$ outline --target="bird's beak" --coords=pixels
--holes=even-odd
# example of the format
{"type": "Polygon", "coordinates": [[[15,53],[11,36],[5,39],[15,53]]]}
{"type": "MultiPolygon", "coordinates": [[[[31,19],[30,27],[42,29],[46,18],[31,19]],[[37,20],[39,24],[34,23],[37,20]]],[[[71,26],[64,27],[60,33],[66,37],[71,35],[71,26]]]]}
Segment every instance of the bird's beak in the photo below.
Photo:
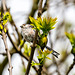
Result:
{"type": "Polygon", "coordinates": [[[23,26],[19,26],[22,28],[23,28],[23,26]]]}

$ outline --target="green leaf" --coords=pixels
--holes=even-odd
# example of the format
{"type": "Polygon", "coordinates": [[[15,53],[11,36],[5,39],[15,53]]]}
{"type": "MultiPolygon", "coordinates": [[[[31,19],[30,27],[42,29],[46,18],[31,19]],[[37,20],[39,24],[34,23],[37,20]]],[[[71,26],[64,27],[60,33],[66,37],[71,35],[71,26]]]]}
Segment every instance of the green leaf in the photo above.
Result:
{"type": "Polygon", "coordinates": [[[31,66],[40,65],[40,63],[35,63],[32,61],[31,65],[33,65],[31,66]]]}
{"type": "Polygon", "coordinates": [[[3,19],[2,17],[3,23],[4,26],[7,22],[7,21],[11,19],[11,16],[9,12],[5,12],[7,13],[3,14],[3,19]]]}
{"type": "Polygon", "coordinates": [[[0,23],[0,28],[2,31],[3,27],[0,23]]]}
{"type": "Polygon", "coordinates": [[[2,34],[1,30],[0,32],[0,36],[2,34]]]}
{"type": "Polygon", "coordinates": [[[51,60],[52,59],[46,56],[47,59],[51,60]]]}
{"type": "Polygon", "coordinates": [[[24,42],[22,39],[20,42],[20,46],[22,46],[24,42]]]}
{"type": "Polygon", "coordinates": [[[56,24],[57,20],[56,22],[57,18],[53,18],[49,17],[48,18],[44,17],[42,18],[40,17],[36,19],[32,18],[34,17],[29,17],[29,18],[32,23],[31,25],[35,27],[33,28],[37,30],[40,32],[40,30],[42,30],[44,35],[47,35],[50,30],[54,29],[54,27],[52,27],[56,24]]]}
{"type": "Polygon", "coordinates": [[[65,32],[67,33],[65,33],[69,40],[70,40],[72,47],[71,53],[75,55],[75,35],[71,33],[72,34],[65,32]]]}
{"type": "Polygon", "coordinates": [[[25,55],[30,56],[31,49],[30,45],[25,43],[24,46],[24,54],[27,54],[25,55]]]}
{"type": "Polygon", "coordinates": [[[3,20],[3,24],[4,26],[7,22],[7,20],[3,20]]]}
{"type": "Polygon", "coordinates": [[[5,27],[4,30],[5,34],[7,31],[5,27]]]}
{"type": "Polygon", "coordinates": [[[0,11],[0,15],[1,17],[1,13],[0,11]]]}
{"type": "Polygon", "coordinates": [[[71,44],[75,44],[75,35],[71,33],[72,34],[65,32],[67,33],[65,33],[69,40],[70,40],[71,44]]]}
{"type": "Polygon", "coordinates": [[[39,60],[40,58],[40,65],[43,64],[44,64],[46,58],[50,60],[51,60],[47,55],[51,54],[53,52],[48,50],[49,49],[45,50],[44,48],[44,51],[38,51],[39,55],[40,56],[37,56],[39,60]]]}
{"type": "Polygon", "coordinates": [[[72,52],[75,56],[75,47],[73,48],[72,49],[71,54],[72,52]]]}

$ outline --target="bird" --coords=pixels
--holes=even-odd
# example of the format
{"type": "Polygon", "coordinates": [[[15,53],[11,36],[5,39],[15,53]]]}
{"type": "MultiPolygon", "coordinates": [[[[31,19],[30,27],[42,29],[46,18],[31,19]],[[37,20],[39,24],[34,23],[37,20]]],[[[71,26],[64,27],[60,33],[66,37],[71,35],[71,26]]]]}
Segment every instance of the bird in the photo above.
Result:
{"type": "MultiPolygon", "coordinates": [[[[20,26],[21,28],[21,33],[23,37],[23,39],[24,39],[28,42],[33,42],[35,35],[35,30],[33,26],[29,24],[24,24],[20,26]]],[[[43,33],[40,29],[40,32],[42,36],[40,38],[38,34],[37,39],[37,44],[40,45],[41,48],[44,49],[44,47],[48,49],[50,51],[52,51],[52,55],[54,55],[57,59],[59,54],[60,55],[59,53],[47,46],[46,45],[48,40],[47,39],[47,35],[44,35],[43,37],[43,33]]]]}
{"type": "Polygon", "coordinates": [[[35,31],[36,30],[32,29],[34,27],[28,24],[22,24],[24,25],[20,26],[21,28],[21,32],[24,39],[28,42],[33,42],[33,40],[35,35],[35,31]]]}

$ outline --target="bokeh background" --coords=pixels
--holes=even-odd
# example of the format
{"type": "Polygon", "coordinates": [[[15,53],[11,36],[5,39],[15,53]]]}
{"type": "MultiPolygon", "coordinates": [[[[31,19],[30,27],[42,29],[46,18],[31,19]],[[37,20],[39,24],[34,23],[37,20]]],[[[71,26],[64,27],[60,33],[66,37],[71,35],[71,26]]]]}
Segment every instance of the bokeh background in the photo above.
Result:
{"type": "MultiPolygon", "coordinates": [[[[55,26],[55,29],[51,30],[49,34],[48,35],[48,41],[47,45],[55,50],[60,53],[60,55],[58,59],[54,57],[50,54],[49,57],[52,59],[50,60],[46,59],[44,66],[46,71],[48,74],[49,75],[66,75],[67,70],[68,72],[69,67],[73,62],[73,58],[74,58],[72,54],[71,55],[71,51],[72,47],[68,38],[66,37],[65,32],[67,32],[75,34],[75,0],[47,0],[47,5],[46,3],[45,9],[42,14],[42,16],[44,16],[48,17],[49,16],[54,18],[57,17],[57,21],[58,21],[55,26]]],[[[3,0],[4,2],[5,1],[6,6],[10,13],[12,17],[13,22],[12,23],[8,22],[7,25],[8,23],[8,30],[11,37],[15,44],[17,44],[18,47],[19,45],[19,37],[17,33],[16,29],[16,27],[18,31],[21,36],[21,30],[20,26],[23,24],[31,23],[30,22],[28,18],[29,16],[33,16],[35,19],[37,16],[38,8],[38,4],[39,0],[3,0]]],[[[11,59],[13,68],[12,70],[12,74],[15,75],[24,75],[25,73],[28,61],[25,58],[21,57],[21,55],[19,53],[15,52],[11,54],[13,55],[12,56],[11,59]]],[[[7,56],[2,54],[5,53],[6,53],[4,45],[4,43],[1,36],[0,37],[0,75],[9,75],[8,66],[9,68],[7,56]]],[[[10,40],[9,41],[9,37],[7,37],[7,41],[8,49],[11,51],[15,50],[15,49],[12,44],[10,40]]],[[[30,75],[36,75],[35,69],[31,68],[30,73],[30,75]]],[[[74,68],[70,71],[69,75],[75,75],[75,67],[72,67],[74,68]]],[[[34,55],[34,59],[38,62],[37,57],[38,53],[37,55],[37,50],[36,50],[34,55]]],[[[46,2],[46,0],[43,0],[43,4],[42,6],[43,8],[46,2]]],[[[1,4],[2,2],[3,1],[1,0],[0,1],[0,7],[1,9],[1,4]]],[[[23,48],[22,49],[23,51],[23,48]]]]}

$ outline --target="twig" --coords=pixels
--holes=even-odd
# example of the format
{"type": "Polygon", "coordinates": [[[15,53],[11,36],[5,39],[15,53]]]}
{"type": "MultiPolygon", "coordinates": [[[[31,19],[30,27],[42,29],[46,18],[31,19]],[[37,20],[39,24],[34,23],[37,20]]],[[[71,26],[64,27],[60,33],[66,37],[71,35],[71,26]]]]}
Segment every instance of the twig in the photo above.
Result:
{"type": "Polygon", "coordinates": [[[70,74],[69,73],[72,69],[75,64],[75,57],[74,55],[73,64],[70,65],[72,66],[70,66],[68,71],[67,71],[66,75],[70,74]]]}
{"type": "MultiPolygon", "coordinates": [[[[43,8],[42,8],[42,2],[43,2],[43,0],[40,0],[39,7],[38,7],[38,16],[40,17],[42,13],[48,9],[48,2],[49,0],[46,0],[43,8]]],[[[48,73],[46,72],[46,70],[44,70],[45,69],[45,67],[43,67],[43,64],[39,66],[38,75],[42,75],[42,72],[43,72],[48,75],[48,73]],[[43,70],[43,71],[42,70],[43,70]]],[[[39,62],[42,60],[39,60],[39,62]]],[[[43,48],[42,48],[43,51],[43,48]]]]}
{"type": "MultiPolygon", "coordinates": [[[[12,54],[17,53],[15,49],[14,51],[13,48],[9,51],[12,57],[12,54]]],[[[7,53],[6,52],[2,52],[1,54],[0,52],[0,55],[7,56],[7,53]]]]}
{"type": "Polygon", "coordinates": [[[2,75],[2,73],[8,61],[8,58],[6,56],[1,64],[0,62],[0,75],[2,75]]]}
{"type": "MultiPolygon", "coordinates": [[[[42,13],[42,6],[43,0],[40,0],[38,8],[38,17],[40,17],[42,13]]],[[[39,65],[38,75],[41,75],[41,71],[42,71],[43,64],[41,65],[39,65]]],[[[41,61],[40,59],[39,62],[41,61]]],[[[42,50],[43,50],[43,49],[42,48],[42,50]]]]}
{"type": "Polygon", "coordinates": [[[5,35],[4,31],[2,31],[3,39],[5,47],[5,48],[7,55],[9,63],[9,70],[8,68],[9,72],[9,75],[12,75],[12,69],[11,60],[11,56],[9,51],[7,47],[6,37],[6,33],[5,35]]]}
{"type": "MultiPolygon", "coordinates": [[[[27,56],[21,52],[21,48],[18,48],[17,46],[13,41],[10,36],[9,32],[7,32],[7,34],[9,38],[9,39],[11,42],[17,53],[18,53],[28,61],[29,61],[29,60],[28,56],[27,56]]],[[[36,73],[38,69],[34,66],[32,67],[35,69],[36,73]]]]}
{"type": "MultiPolygon", "coordinates": [[[[8,67],[9,73],[9,75],[12,75],[12,69],[11,60],[11,56],[9,51],[7,45],[6,39],[7,37],[3,29],[2,31],[2,38],[4,42],[5,48],[7,55],[9,63],[9,69],[8,67]]],[[[4,12],[6,12],[5,0],[2,0],[2,13],[4,9],[4,12]]],[[[2,22],[0,23],[3,25],[2,22]]],[[[1,16],[2,18],[2,15],[1,16]]],[[[3,26],[3,27],[4,27],[5,26],[3,26]]]]}
{"type": "MultiPolygon", "coordinates": [[[[58,72],[58,75],[61,75],[59,71],[59,66],[54,57],[53,58],[54,63],[57,67],[56,71],[58,72]]],[[[50,40],[51,48],[53,48],[53,43],[50,36],[51,34],[49,31],[49,36],[50,40]]],[[[55,51],[55,53],[56,55],[54,56],[58,58],[58,55],[61,55],[59,53],[55,51]]],[[[51,66],[50,64],[49,68],[51,66]]],[[[54,55],[54,54],[53,53],[53,55],[54,55]]]]}
{"type": "Polygon", "coordinates": [[[28,64],[27,69],[25,75],[29,75],[28,74],[30,70],[31,64],[33,57],[35,49],[36,39],[37,39],[38,31],[36,30],[35,34],[35,38],[34,39],[32,49],[31,47],[31,52],[28,64]]]}
{"type": "Polygon", "coordinates": [[[23,54],[22,55],[21,49],[17,47],[17,46],[11,38],[10,34],[9,33],[8,31],[7,34],[9,38],[9,39],[11,42],[17,53],[18,53],[22,56],[27,60],[29,60],[28,57],[23,54]]]}
{"type": "MultiPolygon", "coordinates": [[[[11,19],[10,24],[14,26],[15,28],[16,33],[17,31],[18,37],[18,41],[20,44],[20,40],[22,39],[22,37],[18,30],[17,26],[16,26],[14,21],[12,17],[12,16],[11,14],[12,21],[11,19]]],[[[11,15],[10,10],[10,9],[6,9],[10,11],[9,12],[11,15]]]]}
{"type": "MultiPolygon", "coordinates": [[[[28,61],[29,61],[29,59],[26,55],[21,52],[22,45],[19,49],[17,46],[13,41],[11,38],[11,37],[8,31],[7,30],[7,34],[9,38],[9,39],[11,42],[13,46],[16,50],[16,52],[20,54],[22,56],[28,61]]],[[[18,33],[19,37],[20,35],[17,28],[15,24],[14,25],[16,29],[16,32],[18,33]]],[[[37,73],[37,69],[34,65],[33,67],[37,73]]],[[[7,55],[5,53],[2,55],[7,55]]],[[[6,7],[5,10],[6,12],[6,7]]],[[[14,21],[13,22],[14,24],[14,21]]]]}
{"type": "MultiPolygon", "coordinates": [[[[35,13],[38,8],[38,4],[39,0],[33,0],[33,5],[32,10],[29,15],[30,16],[32,16],[33,17],[35,13]]],[[[30,24],[30,21],[28,17],[27,25],[28,24],[30,24]]]]}
{"type": "Polygon", "coordinates": [[[42,13],[48,9],[49,7],[49,0],[46,0],[44,6],[42,10],[42,13]]]}
{"type": "MultiPolygon", "coordinates": [[[[22,56],[27,60],[29,60],[29,58],[22,53],[21,50],[22,47],[18,48],[17,46],[13,41],[10,36],[9,32],[7,32],[7,34],[9,38],[9,39],[11,42],[13,46],[16,50],[16,52],[20,54],[22,56]]],[[[33,67],[36,71],[37,73],[37,69],[34,65],[33,67]]],[[[3,53],[3,55],[6,55],[6,53],[3,53]]],[[[5,10],[6,10],[6,9],[5,8],[5,10]]],[[[16,27],[15,26],[15,28],[16,28],[16,27]]],[[[17,30],[16,29],[16,31],[17,31],[17,30]]],[[[13,54],[13,53],[12,52],[12,54],[13,54]]]]}
{"type": "Polygon", "coordinates": [[[41,0],[39,1],[38,12],[38,17],[40,17],[42,13],[42,4],[43,0],[41,0]]]}
{"type": "MultiPolygon", "coordinates": [[[[30,70],[31,64],[33,57],[35,49],[35,46],[38,34],[38,31],[36,29],[35,34],[34,41],[33,42],[33,46],[32,47],[30,56],[27,68],[25,75],[28,75],[30,70]]],[[[43,0],[40,0],[38,10],[38,17],[40,17],[42,13],[41,8],[42,10],[42,4],[43,0]]]]}
{"type": "Polygon", "coordinates": [[[10,8],[6,8],[8,7],[5,5],[5,9],[7,12],[8,10],[11,16],[11,21],[9,21],[11,25],[13,25],[15,28],[16,33],[17,31],[18,36],[18,40],[19,44],[21,39],[22,39],[22,37],[18,30],[17,26],[16,26],[14,21],[10,12],[10,8]]]}

